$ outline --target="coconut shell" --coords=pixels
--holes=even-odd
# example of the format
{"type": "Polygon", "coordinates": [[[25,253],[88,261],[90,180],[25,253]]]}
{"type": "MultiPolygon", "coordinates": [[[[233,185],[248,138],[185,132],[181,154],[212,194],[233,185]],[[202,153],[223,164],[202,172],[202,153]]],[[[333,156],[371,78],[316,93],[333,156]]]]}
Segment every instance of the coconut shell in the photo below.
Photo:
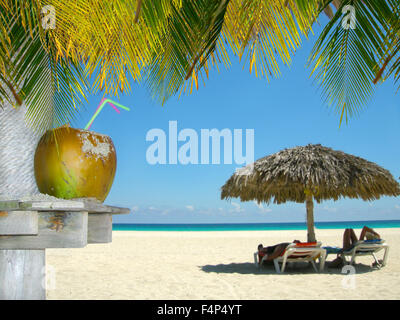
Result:
{"type": "Polygon", "coordinates": [[[39,142],[35,153],[34,162],[35,177],[39,191],[59,198],[68,199],[88,197],[97,199],[102,202],[105,200],[111,188],[114,178],[116,170],[116,154],[114,145],[110,137],[90,131],[66,127],[61,127],[56,129],[47,131],[42,137],[39,142]]]}

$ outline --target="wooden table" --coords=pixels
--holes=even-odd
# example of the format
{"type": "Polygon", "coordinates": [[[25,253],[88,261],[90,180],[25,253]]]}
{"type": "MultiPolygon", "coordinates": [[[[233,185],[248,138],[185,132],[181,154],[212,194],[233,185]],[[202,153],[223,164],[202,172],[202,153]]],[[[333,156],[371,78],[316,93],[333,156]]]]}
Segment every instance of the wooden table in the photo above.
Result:
{"type": "Polygon", "coordinates": [[[112,243],[112,214],[128,214],[130,209],[104,205],[93,200],[82,198],[83,199],[48,201],[22,201],[18,200],[0,201],[0,300],[9,299],[46,299],[46,275],[45,248],[81,248],[94,243],[112,243]]]}

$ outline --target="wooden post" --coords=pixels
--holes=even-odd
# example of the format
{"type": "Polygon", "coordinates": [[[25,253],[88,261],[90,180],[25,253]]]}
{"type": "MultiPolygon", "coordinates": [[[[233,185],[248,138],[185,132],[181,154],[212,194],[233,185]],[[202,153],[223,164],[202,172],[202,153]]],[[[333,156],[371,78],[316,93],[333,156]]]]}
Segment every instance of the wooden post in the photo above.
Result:
{"type": "Polygon", "coordinates": [[[312,195],[310,193],[306,193],[306,200],[307,220],[307,230],[308,228],[307,241],[310,242],[316,242],[315,232],[314,227],[314,222],[313,207],[314,209],[313,199],[312,195]]]}
{"type": "Polygon", "coordinates": [[[42,300],[46,298],[45,279],[45,249],[39,250],[0,250],[0,300],[42,300]]]}

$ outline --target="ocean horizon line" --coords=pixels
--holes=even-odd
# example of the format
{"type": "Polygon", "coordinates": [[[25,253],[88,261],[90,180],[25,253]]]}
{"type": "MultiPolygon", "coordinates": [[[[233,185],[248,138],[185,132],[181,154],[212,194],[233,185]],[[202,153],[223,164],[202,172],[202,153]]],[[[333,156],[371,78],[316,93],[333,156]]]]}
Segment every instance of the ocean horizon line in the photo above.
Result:
{"type": "MultiPolygon", "coordinates": [[[[253,231],[276,230],[306,230],[308,225],[304,222],[279,222],[259,223],[254,223],[113,223],[113,231],[253,231]]],[[[366,225],[372,228],[400,228],[400,220],[359,220],[355,221],[327,221],[315,222],[315,229],[343,229],[348,228],[359,229],[366,225]]]]}

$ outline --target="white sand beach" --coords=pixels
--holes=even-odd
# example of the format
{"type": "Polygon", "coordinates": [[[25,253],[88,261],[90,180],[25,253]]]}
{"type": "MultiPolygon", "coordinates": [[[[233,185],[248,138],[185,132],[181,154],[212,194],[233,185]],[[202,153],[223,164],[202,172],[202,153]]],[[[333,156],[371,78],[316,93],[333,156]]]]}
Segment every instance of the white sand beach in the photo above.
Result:
{"type": "MultiPolygon", "coordinates": [[[[47,299],[222,299],[400,299],[400,229],[376,229],[390,246],[387,266],[379,270],[371,268],[373,257],[362,257],[357,260],[355,277],[341,274],[341,269],[327,269],[322,273],[315,273],[311,266],[305,265],[291,267],[283,274],[276,274],[272,265],[257,269],[253,262],[253,255],[258,244],[271,245],[296,239],[305,241],[307,231],[261,231],[207,232],[178,232],[114,231],[112,243],[91,245],[81,249],[47,249],[46,257],[49,268],[47,299]]],[[[316,229],[317,238],[325,245],[341,246],[343,230],[330,230],[316,229]]],[[[328,262],[336,257],[330,254],[328,262]]],[[[357,237],[361,230],[355,229],[357,237]]]]}

